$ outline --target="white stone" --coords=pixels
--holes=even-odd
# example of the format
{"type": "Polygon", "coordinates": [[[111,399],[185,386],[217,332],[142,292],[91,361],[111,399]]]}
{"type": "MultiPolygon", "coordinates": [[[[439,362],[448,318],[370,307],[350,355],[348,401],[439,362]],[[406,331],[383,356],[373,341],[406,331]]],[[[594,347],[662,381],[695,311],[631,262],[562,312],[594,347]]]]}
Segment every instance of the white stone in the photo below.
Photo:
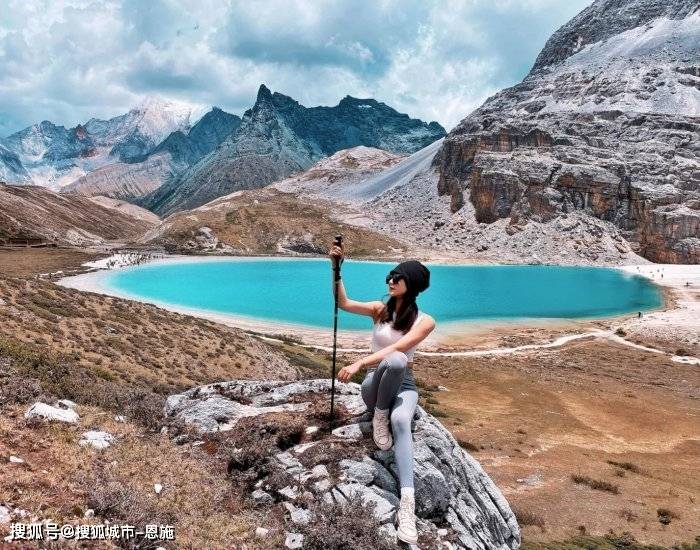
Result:
{"type": "Polygon", "coordinates": [[[10,511],[7,507],[3,506],[0,506],[0,524],[5,524],[10,523],[11,520],[10,511]]]}
{"type": "Polygon", "coordinates": [[[53,420],[70,423],[77,423],[79,420],[79,416],[73,409],[63,409],[51,406],[45,403],[37,402],[30,407],[26,412],[24,416],[28,419],[35,418],[39,418],[43,420],[53,420]]]}
{"type": "Polygon", "coordinates": [[[292,550],[299,549],[303,547],[303,542],[304,536],[299,533],[287,533],[285,541],[285,545],[288,549],[292,550]]]}
{"type": "Polygon", "coordinates": [[[287,486],[279,490],[279,493],[289,499],[295,500],[298,496],[299,492],[297,487],[295,487],[287,486]]]}
{"type": "Polygon", "coordinates": [[[57,406],[61,408],[68,409],[74,409],[77,405],[76,403],[70,400],[66,399],[62,399],[57,402],[57,406]]]}
{"type": "Polygon", "coordinates": [[[300,525],[304,525],[309,523],[312,519],[312,515],[310,511],[293,505],[284,501],[283,505],[288,512],[289,512],[292,523],[300,525]]]}
{"type": "Polygon", "coordinates": [[[311,471],[312,475],[311,479],[317,479],[323,477],[329,477],[329,472],[324,464],[319,464],[314,466],[311,471]]]}
{"type": "Polygon", "coordinates": [[[293,450],[296,454],[300,454],[311,448],[317,444],[317,442],[308,442],[298,445],[296,445],[293,449],[293,450]]]}
{"type": "Polygon", "coordinates": [[[93,509],[87,509],[85,513],[84,514],[84,518],[87,519],[93,518],[95,515],[95,513],[93,509]]]}
{"type": "Polygon", "coordinates": [[[331,487],[331,483],[329,479],[322,479],[322,480],[315,482],[313,485],[314,490],[319,493],[326,493],[331,487]]]}
{"type": "Polygon", "coordinates": [[[163,487],[161,484],[157,483],[155,484],[154,485],[154,490],[156,494],[160,494],[162,492],[163,488],[163,487]]]}
{"type": "Polygon", "coordinates": [[[310,426],[305,429],[305,433],[308,435],[310,435],[316,433],[319,429],[319,427],[317,426],[310,426]]]}
{"type": "Polygon", "coordinates": [[[343,439],[358,440],[362,439],[362,432],[358,423],[354,423],[334,429],[331,433],[335,436],[343,439]]]}
{"type": "Polygon", "coordinates": [[[9,462],[12,463],[20,464],[25,462],[24,460],[20,458],[13,455],[12,454],[9,458],[9,462]]]}
{"type": "Polygon", "coordinates": [[[117,422],[124,423],[126,422],[126,418],[122,415],[116,415],[113,419],[117,422]]]}
{"type": "Polygon", "coordinates": [[[257,538],[266,538],[269,533],[269,529],[263,527],[260,527],[256,528],[255,534],[257,538]]]}
{"type": "Polygon", "coordinates": [[[109,447],[114,442],[114,436],[113,436],[107,432],[101,431],[88,431],[83,434],[81,440],[78,442],[80,446],[90,446],[99,450],[103,450],[109,447]]]}

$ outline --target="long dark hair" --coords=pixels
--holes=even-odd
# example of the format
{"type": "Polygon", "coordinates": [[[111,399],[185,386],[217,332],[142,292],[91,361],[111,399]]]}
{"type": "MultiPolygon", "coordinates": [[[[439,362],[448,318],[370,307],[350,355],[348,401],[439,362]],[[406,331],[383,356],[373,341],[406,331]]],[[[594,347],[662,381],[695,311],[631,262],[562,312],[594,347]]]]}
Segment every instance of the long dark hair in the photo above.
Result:
{"type": "MultiPolygon", "coordinates": [[[[418,307],[416,303],[416,294],[409,292],[404,293],[400,310],[396,314],[396,318],[392,326],[396,330],[400,331],[405,334],[410,330],[418,314],[418,307]]],[[[394,313],[396,309],[396,298],[391,296],[379,314],[378,321],[381,323],[391,322],[394,313]]]]}

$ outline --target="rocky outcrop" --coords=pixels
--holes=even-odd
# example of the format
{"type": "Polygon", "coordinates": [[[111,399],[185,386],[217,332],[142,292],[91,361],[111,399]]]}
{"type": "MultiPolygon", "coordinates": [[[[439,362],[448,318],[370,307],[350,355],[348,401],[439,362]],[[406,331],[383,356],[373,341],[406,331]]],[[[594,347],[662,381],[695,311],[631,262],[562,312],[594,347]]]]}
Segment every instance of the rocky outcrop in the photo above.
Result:
{"type": "Polygon", "coordinates": [[[614,225],[637,253],[655,262],[700,263],[700,78],[696,67],[700,54],[700,15],[696,1],[633,0],[628,2],[597,0],[551,37],[524,81],[493,96],[458,125],[445,140],[433,163],[439,172],[438,194],[450,196],[450,210],[455,213],[471,202],[477,222],[490,224],[506,218],[515,233],[530,221],[545,223],[578,210],[614,225]]]}
{"type": "MultiPolygon", "coordinates": [[[[270,461],[264,475],[257,480],[248,497],[258,506],[280,507],[281,513],[287,513],[291,525],[305,526],[314,523],[313,500],[331,503],[347,503],[356,497],[372,507],[377,528],[390,540],[395,540],[395,531],[392,523],[398,502],[397,472],[392,451],[378,451],[371,442],[371,423],[367,417],[357,384],[337,384],[336,400],[339,422],[331,434],[317,424],[319,408],[327,410],[330,380],[309,380],[300,382],[250,381],[232,381],[197,387],[167,399],[164,412],[171,423],[189,426],[201,434],[229,435],[228,442],[235,448],[229,464],[231,474],[245,476],[244,470],[262,471],[262,462],[270,461]],[[246,419],[255,419],[255,433],[277,432],[278,447],[284,441],[283,448],[275,447],[269,457],[246,448],[252,425],[245,424],[246,419]],[[282,438],[280,428],[291,415],[300,428],[282,438]]],[[[414,419],[414,464],[417,510],[423,548],[452,547],[486,550],[520,548],[520,533],[516,520],[506,500],[476,460],[460,447],[450,433],[433,417],[418,406],[414,419]]]]}
{"type": "Polygon", "coordinates": [[[370,99],[344,98],[336,107],[320,107],[306,108],[288,96],[272,92],[263,85],[259,89],[255,105],[245,113],[239,129],[221,144],[222,145],[176,179],[168,182],[145,198],[141,204],[161,215],[196,207],[238,190],[258,188],[308,168],[320,159],[340,150],[362,145],[384,149],[394,153],[406,153],[415,151],[442,137],[446,131],[436,122],[428,124],[399,113],[385,104],[370,99]]]}
{"type": "Polygon", "coordinates": [[[337,221],[330,216],[328,210],[320,200],[300,201],[296,193],[284,193],[271,188],[237,191],[194,209],[176,213],[168,217],[158,226],[149,231],[142,237],[141,242],[164,247],[171,252],[244,255],[253,254],[326,254],[328,246],[324,236],[342,233],[348,242],[354,243],[356,254],[371,255],[402,254],[407,248],[392,236],[381,234],[337,221]]]}

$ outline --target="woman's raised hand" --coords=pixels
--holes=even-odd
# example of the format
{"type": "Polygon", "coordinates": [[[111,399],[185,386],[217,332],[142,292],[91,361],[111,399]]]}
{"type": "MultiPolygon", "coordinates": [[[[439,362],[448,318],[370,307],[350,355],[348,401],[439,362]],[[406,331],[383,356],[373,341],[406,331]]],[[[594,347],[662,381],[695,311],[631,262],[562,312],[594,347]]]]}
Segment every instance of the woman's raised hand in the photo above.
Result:
{"type": "Polygon", "coordinates": [[[339,261],[342,263],[344,254],[342,246],[334,245],[330,247],[329,256],[332,261],[339,261]]]}

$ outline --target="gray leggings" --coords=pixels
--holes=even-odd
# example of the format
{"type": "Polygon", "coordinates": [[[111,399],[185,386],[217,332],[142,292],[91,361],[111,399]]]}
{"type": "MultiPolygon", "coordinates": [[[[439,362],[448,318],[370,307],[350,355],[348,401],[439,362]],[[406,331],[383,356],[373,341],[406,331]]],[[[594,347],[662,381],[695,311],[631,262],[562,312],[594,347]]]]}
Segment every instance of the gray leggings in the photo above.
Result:
{"type": "Polygon", "coordinates": [[[391,408],[391,413],[390,417],[394,442],[394,455],[401,487],[413,487],[413,447],[411,425],[418,399],[418,393],[413,389],[401,389],[402,384],[406,370],[407,358],[402,352],[396,351],[388,355],[382,360],[374,371],[370,370],[362,383],[361,390],[363,399],[369,411],[373,413],[375,407],[384,410],[391,408]]]}

